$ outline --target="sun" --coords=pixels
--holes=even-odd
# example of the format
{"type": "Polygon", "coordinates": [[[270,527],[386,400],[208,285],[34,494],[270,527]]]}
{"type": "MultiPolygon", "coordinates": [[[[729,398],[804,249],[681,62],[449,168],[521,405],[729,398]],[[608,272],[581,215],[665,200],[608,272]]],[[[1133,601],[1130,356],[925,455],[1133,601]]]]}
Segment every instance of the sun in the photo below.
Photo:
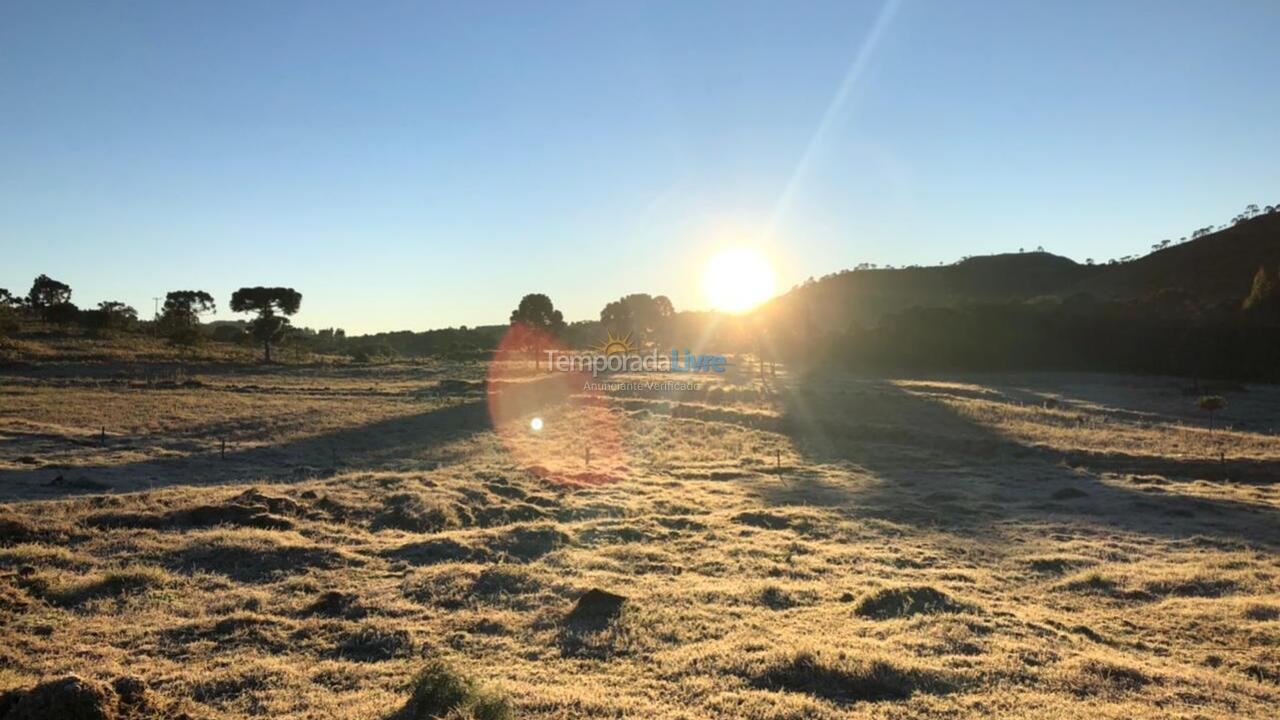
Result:
{"type": "Polygon", "coordinates": [[[730,313],[742,313],[752,309],[772,297],[775,291],[775,279],[773,271],[769,264],[759,253],[747,248],[735,248],[720,252],[709,261],[703,276],[703,291],[714,309],[730,313]]]}

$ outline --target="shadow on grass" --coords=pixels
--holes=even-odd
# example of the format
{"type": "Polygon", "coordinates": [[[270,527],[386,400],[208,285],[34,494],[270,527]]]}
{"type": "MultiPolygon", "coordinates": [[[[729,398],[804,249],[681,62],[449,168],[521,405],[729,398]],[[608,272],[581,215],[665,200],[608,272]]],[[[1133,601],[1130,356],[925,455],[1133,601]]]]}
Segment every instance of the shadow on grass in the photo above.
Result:
{"type": "MultiPolygon", "coordinates": [[[[469,392],[442,407],[309,436],[278,444],[226,450],[225,454],[208,438],[208,449],[179,456],[152,458],[133,462],[50,465],[29,469],[0,469],[0,501],[38,500],[77,494],[147,490],[155,487],[299,480],[330,475],[340,471],[430,467],[435,461],[434,450],[493,428],[485,393],[469,392]]],[[[543,405],[564,400],[559,384],[535,381],[499,384],[490,391],[510,395],[520,404],[543,405]]]]}
{"type": "MultiPolygon", "coordinates": [[[[1218,481],[1224,466],[1215,459],[1168,458],[1113,452],[1074,452],[1027,445],[960,414],[944,402],[910,392],[888,381],[846,379],[825,387],[819,382],[797,388],[786,397],[780,429],[808,462],[846,467],[867,474],[868,483],[833,482],[821,473],[795,473],[757,480],[755,490],[773,504],[842,507],[853,514],[973,536],[989,535],[999,523],[1027,519],[1082,522],[1175,538],[1202,538],[1270,546],[1280,545],[1280,514],[1271,507],[1242,500],[1196,497],[1175,492],[1173,482],[1104,481],[1102,475],[1158,475],[1173,479],[1218,481]]],[[[1280,479],[1280,460],[1227,461],[1226,473],[1259,482],[1280,479]]]]}

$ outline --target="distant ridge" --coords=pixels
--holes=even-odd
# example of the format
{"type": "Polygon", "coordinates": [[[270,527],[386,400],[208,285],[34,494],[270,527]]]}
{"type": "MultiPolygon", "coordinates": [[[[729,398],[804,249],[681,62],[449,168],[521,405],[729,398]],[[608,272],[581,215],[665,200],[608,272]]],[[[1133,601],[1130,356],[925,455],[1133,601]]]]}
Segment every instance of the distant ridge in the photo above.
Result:
{"type": "Polygon", "coordinates": [[[1280,212],[1273,212],[1239,222],[1225,229],[1185,243],[1175,245],[1129,262],[1106,267],[1105,271],[1080,283],[1077,289],[1104,298],[1128,298],[1143,297],[1166,288],[1177,288],[1188,292],[1204,304],[1239,303],[1248,293],[1253,275],[1262,265],[1274,272],[1280,267],[1280,212]]]}
{"type": "Polygon", "coordinates": [[[1165,289],[1183,290],[1202,305],[1239,304],[1248,293],[1252,277],[1259,267],[1280,268],[1280,211],[1236,222],[1232,227],[1128,261],[1101,265],[1086,265],[1043,251],[972,257],[948,266],[848,270],[802,284],[763,307],[759,312],[765,317],[806,317],[830,331],[875,324],[881,316],[916,306],[951,306],[969,303],[1027,300],[1043,296],[1065,297],[1085,293],[1100,299],[1140,299],[1165,289]]]}

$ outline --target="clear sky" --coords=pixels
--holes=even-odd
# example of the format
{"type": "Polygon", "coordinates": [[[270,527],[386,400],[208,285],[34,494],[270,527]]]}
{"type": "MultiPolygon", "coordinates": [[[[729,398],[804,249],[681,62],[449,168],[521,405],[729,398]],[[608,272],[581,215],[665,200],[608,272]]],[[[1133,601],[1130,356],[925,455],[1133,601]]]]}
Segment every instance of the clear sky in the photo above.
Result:
{"type": "Polygon", "coordinates": [[[1280,4],[1269,0],[1181,2],[795,2],[233,2],[71,3],[54,0],[0,1],[0,286],[24,293],[41,271],[71,284],[80,306],[121,298],[149,317],[153,298],[175,288],[213,291],[225,319],[230,291],[245,285],[289,285],[304,293],[297,324],[365,331],[502,323],[524,292],[547,292],[570,319],[595,318],[605,302],[631,292],[665,293],[679,310],[705,307],[698,280],[708,256],[727,245],[758,244],[776,266],[781,287],[859,263],[926,264],[1038,245],[1079,260],[1125,255],[1231,217],[1249,203],[1280,204],[1280,4]]]}

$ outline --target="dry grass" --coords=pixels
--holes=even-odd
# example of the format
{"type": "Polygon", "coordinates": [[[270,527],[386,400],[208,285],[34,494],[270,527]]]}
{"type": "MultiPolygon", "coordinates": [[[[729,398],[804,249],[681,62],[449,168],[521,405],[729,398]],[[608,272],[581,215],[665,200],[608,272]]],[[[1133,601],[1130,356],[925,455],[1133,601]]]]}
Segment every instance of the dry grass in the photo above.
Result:
{"type": "MultiPolygon", "coordinates": [[[[97,702],[117,716],[396,718],[462,717],[827,718],[862,717],[1267,717],[1280,701],[1280,497],[1272,484],[1241,482],[1280,468],[1280,446],[1267,424],[1280,395],[1266,386],[1230,394],[1229,429],[1209,436],[1174,382],[1067,375],[888,381],[843,377],[780,378],[766,386],[744,372],[685,393],[627,389],[603,400],[553,394],[491,423],[479,364],[374,367],[192,368],[197,385],[147,386],[145,365],[10,371],[0,386],[0,689],[42,689],[0,699],[0,709],[64,696],[97,702]],[[593,587],[626,597],[615,612],[587,617],[574,604],[593,587]],[[545,419],[543,432],[529,430],[532,412],[545,419]],[[224,460],[219,447],[223,434],[235,441],[224,460]]],[[[507,367],[502,393],[540,392],[536,379],[507,367]]]]}

